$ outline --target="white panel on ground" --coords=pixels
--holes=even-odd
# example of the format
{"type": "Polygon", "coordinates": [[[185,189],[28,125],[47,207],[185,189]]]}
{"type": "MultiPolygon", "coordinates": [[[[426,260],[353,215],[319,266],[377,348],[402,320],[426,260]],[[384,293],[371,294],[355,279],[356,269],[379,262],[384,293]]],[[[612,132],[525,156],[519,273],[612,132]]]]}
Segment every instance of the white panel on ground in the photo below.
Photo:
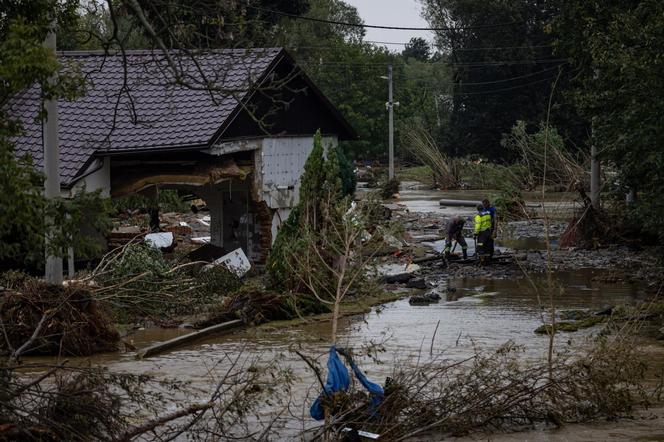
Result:
{"type": "Polygon", "coordinates": [[[245,274],[251,269],[251,265],[247,257],[242,249],[238,248],[216,260],[208,266],[214,266],[223,265],[230,271],[234,273],[239,277],[243,276],[245,274]]]}

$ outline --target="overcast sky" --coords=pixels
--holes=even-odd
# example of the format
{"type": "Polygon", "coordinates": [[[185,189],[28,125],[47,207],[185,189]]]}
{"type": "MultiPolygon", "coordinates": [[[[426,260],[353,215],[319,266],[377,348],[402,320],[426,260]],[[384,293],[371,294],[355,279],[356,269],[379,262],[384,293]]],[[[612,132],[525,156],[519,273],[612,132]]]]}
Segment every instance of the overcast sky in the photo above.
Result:
{"type": "MultiPolygon", "coordinates": [[[[365,24],[406,27],[427,27],[430,25],[420,16],[421,8],[421,4],[416,0],[344,0],[348,3],[356,7],[365,24]]],[[[407,42],[413,37],[422,37],[429,41],[433,41],[433,33],[426,31],[407,31],[376,29],[366,29],[366,40],[370,40],[396,42],[407,42]]],[[[395,50],[400,50],[403,46],[388,45],[388,48],[395,50]]]]}

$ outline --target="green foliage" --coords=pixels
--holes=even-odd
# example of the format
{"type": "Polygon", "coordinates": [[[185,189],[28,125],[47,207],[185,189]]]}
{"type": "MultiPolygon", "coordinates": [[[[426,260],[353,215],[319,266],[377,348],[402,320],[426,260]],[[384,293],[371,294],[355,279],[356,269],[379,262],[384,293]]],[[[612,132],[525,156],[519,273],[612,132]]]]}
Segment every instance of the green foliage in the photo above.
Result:
{"type": "MultiPolygon", "coordinates": [[[[108,205],[98,194],[86,195],[79,194],[69,200],[57,199],[48,201],[42,196],[43,176],[35,170],[31,157],[16,158],[11,140],[21,132],[20,122],[6,116],[8,102],[11,97],[27,88],[39,85],[45,98],[59,98],[72,99],[84,93],[84,80],[76,66],[62,66],[58,64],[54,53],[43,45],[52,17],[56,17],[61,26],[68,26],[75,20],[78,1],[57,2],[37,0],[32,2],[9,2],[0,17],[0,114],[0,261],[4,267],[39,265],[43,260],[47,219],[51,232],[49,243],[49,252],[62,257],[67,247],[73,246],[78,258],[87,258],[100,247],[90,235],[80,235],[80,222],[84,221],[94,230],[102,232],[109,228],[108,205]],[[47,81],[57,73],[56,81],[47,81]]],[[[40,117],[46,116],[42,109],[40,117]]]]}
{"type": "Polygon", "coordinates": [[[111,211],[109,199],[101,197],[100,192],[79,191],[70,199],[59,198],[48,200],[43,197],[41,190],[43,181],[40,173],[36,172],[29,160],[16,160],[9,144],[0,142],[0,156],[3,160],[0,166],[0,205],[3,209],[2,218],[0,222],[0,261],[3,267],[36,267],[42,264],[46,252],[45,245],[46,232],[49,231],[48,252],[55,256],[65,256],[68,247],[73,247],[76,259],[89,259],[97,256],[103,246],[100,237],[109,231],[112,226],[110,217],[111,211]]]}
{"type": "Polygon", "coordinates": [[[399,192],[400,183],[400,179],[396,178],[389,179],[383,182],[380,187],[380,191],[382,199],[389,199],[399,192]]]}
{"type": "MultiPolygon", "coordinates": [[[[119,198],[113,200],[113,208],[116,213],[128,210],[146,210],[154,205],[154,199],[140,194],[134,194],[119,198]]],[[[165,189],[158,192],[158,205],[160,210],[166,212],[189,212],[190,206],[180,198],[177,190],[165,189]]]]}
{"type": "Polygon", "coordinates": [[[206,300],[213,299],[236,292],[242,287],[242,282],[238,276],[230,271],[225,266],[214,266],[214,267],[200,271],[196,275],[197,280],[201,287],[197,291],[199,296],[206,300]]]}
{"type": "Polygon", "coordinates": [[[338,200],[343,196],[341,174],[338,151],[339,149],[333,146],[329,146],[327,151],[326,160],[324,164],[324,179],[322,191],[322,195],[327,198],[334,200],[338,200]]]}
{"type": "Polygon", "coordinates": [[[428,42],[424,39],[420,37],[413,37],[405,46],[404,50],[402,52],[402,56],[407,60],[410,58],[420,61],[428,61],[431,55],[431,48],[428,42]]]}
{"type": "MultiPolygon", "coordinates": [[[[351,158],[373,159],[386,156],[388,122],[386,116],[385,103],[387,98],[388,82],[380,76],[387,76],[387,64],[393,64],[395,88],[395,98],[401,105],[395,113],[397,120],[419,116],[428,122],[436,122],[436,111],[434,98],[441,89],[441,69],[428,69],[427,62],[419,62],[415,57],[408,60],[414,65],[411,69],[407,67],[402,56],[389,52],[386,48],[364,42],[364,29],[357,27],[348,27],[296,20],[285,20],[276,44],[287,48],[325,94],[337,107],[359,134],[360,140],[343,142],[342,147],[351,158]],[[408,78],[411,74],[419,79],[411,82],[408,78]]],[[[341,0],[310,0],[310,7],[305,16],[322,19],[362,24],[356,8],[341,0]]]]}
{"type": "Polygon", "coordinates": [[[325,157],[319,130],[314,137],[314,146],[305,164],[300,191],[300,200],[280,229],[271,250],[267,265],[267,269],[271,284],[275,288],[294,290],[298,284],[297,279],[293,277],[291,265],[289,258],[294,253],[305,250],[312,238],[307,237],[305,226],[314,231],[322,231],[333,219],[335,215],[328,210],[343,198],[341,172],[337,147],[330,146],[325,157]]]}
{"type": "Polygon", "coordinates": [[[111,269],[114,277],[130,277],[145,273],[149,274],[156,277],[163,277],[170,269],[160,250],[143,243],[135,243],[127,246],[119,260],[115,262],[111,269]]]}
{"type": "Polygon", "coordinates": [[[344,152],[343,148],[340,147],[335,149],[337,153],[340,172],[340,176],[342,185],[342,192],[343,196],[351,196],[355,193],[357,182],[357,178],[355,174],[353,162],[348,159],[344,152]]]}
{"type": "Polygon", "coordinates": [[[520,189],[508,183],[502,187],[499,194],[493,197],[492,203],[496,209],[497,216],[500,220],[509,221],[518,220],[530,217],[525,205],[524,197],[520,189]]]}
{"type": "Polygon", "coordinates": [[[400,169],[397,174],[404,181],[416,181],[433,186],[435,182],[435,178],[432,169],[428,166],[417,166],[400,169]]]}
{"type": "Polygon", "coordinates": [[[314,135],[313,148],[304,166],[304,170],[301,181],[300,196],[300,205],[302,209],[299,214],[303,217],[302,221],[310,222],[315,226],[320,216],[319,206],[320,202],[318,197],[322,191],[325,179],[324,162],[325,164],[324,152],[320,130],[314,135]]]}
{"type": "Polygon", "coordinates": [[[17,160],[9,143],[0,137],[0,260],[17,262],[23,259],[27,262],[33,262],[39,260],[42,255],[42,247],[33,248],[34,243],[43,244],[44,234],[42,229],[43,223],[44,199],[39,191],[43,181],[42,175],[35,171],[29,158],[17,160]],[[29,244],[24,243],[26,239],[30,240],[29,244]]]}
{"type": "Polygon", "coordinates": [[[499,189],[507,185],[517,186],[520,180],[516,178],[528,172],[523,164],[518,164],[508,165],[492,163],[482,159],[462,158],[455,161],[455,169],[460,181],[466,188],[475,189],[499,189]]]}
{"type": "Polygon", "coordinates": [[[565,149],[564,141],[555,128],[546,127],[545,123],[541,123],[537,132],[529,133],[525,122],[520,120],[512,128],[509,134],[504,134],[501,144],[511,156],[519,159],[524,168],[523,173],[515,176],[519,186],[525,189],[533,189],[544,184],[548,187],[557,186],[559,190],[567,190],[584,182],[586,158],[582,155],[574,156],[565,149]]]}
{"type": "MultiPolygon", "coordinates": [[[[548,25],[557,12],[556,2],[544,4],[537,0],[507,2],[502,0],[424,0],[424,13],[430,24],[439,27],[452,27],[458,29],[437,33],[437,46],[444,53],[452,71],[453,85],[446,91],[453,96],[446,105],[451,113],[448,124],[441,126],[442,145],[449,146],[448,154],[459,156],[478,154],[495,161],[511,160],[500,146],[502,134],[507,133],[517,120],[524,120],[529,126],[538,124],[546,114],[548,99],[558,72],[555,59],[565,57],[553,55],[551,46],[555,38],[549,31],[548,25]],[[513,23],[513,25],[496,28],[485,25],[513,23]]],[[[571,124],[557,126],[570,127],[569,136],[579,144],[585,137],[585,131],[578,127],[578,119],[565,105],[561,92],[573,74],[563,67],[555,96],[559,119],[571,124]]]]}
{"type": "Polygon", "coordinates": [[[622,186],[638,190],[640,200],[631,213],[643,227],[645,233],[659,238],[658,244],[664,244],[664,231],[661,227],[661,220],[664,216],[664,205],[660,202],[664,187],[662,172],[664,165],[664,114],[661,110],[661,98],[664,94],[664,66],[661,49],[664,45],[664,3],[657,0],[630,2],[611,0],[599,3],[576,0],[561,0],[561,13],[553,25],[558,37],[558,51],[568,54],[578,74],[571,96],[584,117],[593,122],[592,141],[598,146],[602,159],[612,161],[619,173],[622,186]]]}

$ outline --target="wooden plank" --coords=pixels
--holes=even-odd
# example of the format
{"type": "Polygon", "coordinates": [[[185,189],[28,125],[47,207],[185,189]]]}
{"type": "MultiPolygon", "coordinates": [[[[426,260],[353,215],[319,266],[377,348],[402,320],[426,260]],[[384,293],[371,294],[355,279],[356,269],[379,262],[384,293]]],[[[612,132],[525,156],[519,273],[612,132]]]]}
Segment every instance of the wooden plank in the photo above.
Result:
{"type": "Polygon", "coordinates": [[[244,323],[241,319],[237,319],[220,324],[218,324],[184,335],[175,338],[167,341],[157,343],[141,350],[136,355],[137,359],[141,359],[153,356],[158,354],[195,341],[218,332],[226,331],[240,326],[244,323]]]}

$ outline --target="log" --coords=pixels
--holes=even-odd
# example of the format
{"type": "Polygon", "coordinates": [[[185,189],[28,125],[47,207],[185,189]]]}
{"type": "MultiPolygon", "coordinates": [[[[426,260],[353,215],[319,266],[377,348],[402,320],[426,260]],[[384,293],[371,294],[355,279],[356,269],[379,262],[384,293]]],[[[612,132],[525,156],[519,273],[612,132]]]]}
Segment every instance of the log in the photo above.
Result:
{"type": "Polygon", "coordinates": [[[446,199],[442,199],[438,202],[440,206],[461,207],[471,207],[476,208],[482,202],[478,201],[466,200],[446,199]]]}
{"type": "Polygon", "coordinates": [[[158,354],[192,342],[215,333],[229,330],[240,326],[244,323],[241,319],[237,319],[223,323],[214,325],[189,334],[183,335],[167,341],[157,343],[139,351],[136,356],[137,359],[141,359],[153,356],[158,354]]]}
{"type": "MultiPolygon", "coordinates": [[[[412,262],[414,264],[418,264],[438,260],[443,260],[445,255],[441,255],[427,256],[413,259],[412,262]]],[[[453,259],[448,261],[448,264],[470,264],[478,262],[477,258],[473,256],[466,259],[453,259]]],[[[491,259],[491,262],[496,263],[502,263],[507,262],[513,259],[513,255],[509,254],[503,254],[495,256],[491,259]]]]}

